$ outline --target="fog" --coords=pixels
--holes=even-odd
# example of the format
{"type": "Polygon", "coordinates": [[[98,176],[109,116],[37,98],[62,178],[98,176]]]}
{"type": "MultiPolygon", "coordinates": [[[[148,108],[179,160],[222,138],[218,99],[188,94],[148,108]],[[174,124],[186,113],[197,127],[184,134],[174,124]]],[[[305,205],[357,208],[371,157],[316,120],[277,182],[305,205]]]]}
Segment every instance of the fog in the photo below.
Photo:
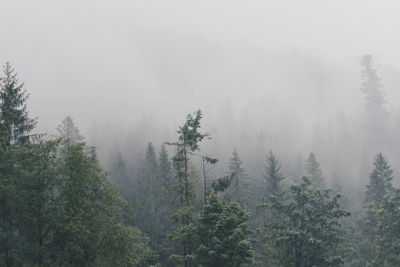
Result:
{"type": "MultiPolygon", "coordinates": [[[[185,120],[185,115],[199,108],[204,112],[203,129],[211,133],[213,139],[204,147],[204,151],[221,159],[218,171],[223,172],[226,161],[235,146],[242,155],[251,175],[259,175],[267,152],[273,149],[287,166],[300,154],[305,159],[311,151],[316,153],[328,178],[337,175],[343,181],[359,181],[358,186],[363,187],[367,180],[359,170],[365,160],[370,164],[375,153],[381,151],[387,155],[394,168],[400,169],[398,146],[395,141],[399,130],[400,63],[398,26],[400,22],[398,1],[281,1],[211,1],[207,0],[199,1],[99,1],[14,1],[0,0],[0,63],[8,61],[14,66],[30,95],[28,107],[32,115],[39,117],[38,131],[54,135],[56,127],[67,114],[72,116],[89,142],[96,145],[104,158],[112,157],[112,153],[121,150],[128,156],[143,150],[150,140],[157,145],[175,138],[174,130],[185,120]],[[362,83],[360,59],[366,54],[372,55],[374,68],[382,81],[388,115],[388,133],[382,142],[371,142],[366,131],[365,97],[360,89],[362,83]]],[[[291,174],[290,167],[286,167],[286,176],[291,174]]]]}

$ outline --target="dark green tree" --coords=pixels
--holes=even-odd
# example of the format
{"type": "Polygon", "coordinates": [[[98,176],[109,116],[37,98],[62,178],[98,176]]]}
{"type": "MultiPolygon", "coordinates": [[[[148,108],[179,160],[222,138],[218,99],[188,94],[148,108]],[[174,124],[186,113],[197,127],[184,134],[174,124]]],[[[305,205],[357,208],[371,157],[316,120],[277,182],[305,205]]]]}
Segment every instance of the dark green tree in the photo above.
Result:
{"type": "Polygon", "coordinates": [[[340,208],[338,201],[340,196],[338,195],[331,199],[330,196],[330,190],[326,190],[314,188],[308,178],[303,178],[303,183],[298,186],[291,186],[290,191],[293,197],[290,201],[286,202],[275,196],[271,197],[271,208],[275,209],[282,216],[282,220],[276,223],[269,225],[268,229],[270,238],[273,244],[272,250],[273,262],[270,266],[291,266],[295,267],[308,266],[340,266],[344,261],[345,251],[341,245],[344,240],[344,232],[341,228],[340,219],[350,215],[350,213],[340,208]]]}
{"type": "Polygon", "coordinates": [[[11,266],[18,264],[19,254],[20,250],[15,248],[19,246],[20,236],[16,220],[19,207],[17,206],[18,194],[16,184],[19,176],[16,167],[16,155],[19,154],[19,146],[29,143],[30,134],[36,124],[36,119],[30,118],[27,110],[26,103],[29,96],[24,88],[24,84],[19,82],[16,73],[9,63],[5,63],[3,74],[0,78],[0,256],[5,266],[11,266]]]}
{"type": "Polygon", "coordinates": [[[400,266],[400,217],[400,190],[396,190],[393,194],[386,197],[382,200],[379,208],[375,210],[375,214],[377,222],[377,231],[374,239],[375,245],[374,252],[374,256],[369,266],[384,267],[391,267],[400,266]]]}
{"type": "Polygon", "coordinates": [[[160,234],[159,229],[160,218],[159,203],[162,196],[162,182],[160,178],[157,158],[155,149],[152,143],[149,143],[147,147],[145,159],[142,163],[139,171],[139,175],[136,186],[137,188],[134,206],[136,212],[137,224],[140,229],[149,236],[152,243],[156,243],[160,234]]]}
{"type": "Polygon", "coordinates": [[[175,192],[175,188],[176,186],[173,172],[172,163],[170,159],[167,151],[164,145],[162,144],[158,159],[158,165],[159,169],[160,181],[162,185],[162,190],[161,195],[159,200],[160,210],[160,222],[159,229],[161,233],[160,239],[158,242],[159,246],[160,262],[165,266],[174,266],[174,264],[169,257],[170,255],[178,253],[177,249],[175,245],[169,237],[175,226],[173,220],[173,216],[178,207],[178,199],[175,192]]]}
{"type": "Polygon", "coordinates": [[[254,251],[252,249],[252,242],[249,236],[250,232],[247,225],[248,215],[238,203],[228,203],[218,198],[215,194],[211,194],[206,205],[201,210],[197,220],[193,227],[194,243],[194,253],[196,262],[201,266],[226,266],[239,267],[253,262],[254,251]]]}
{"type": "Polygon", "coordinates": [[[19,83],[16,72],[8,62],[4,67],[3,75],[0,79],[0,141],[3,146],[8,147],[15,144],[20,144],[25,142],[29,139],[29,135],[36,125],[36,119],[30,118],[26,107],[26,102],[29,96],[24,88],[23,89],[24,83],[19,83]]]}
{"type": "Polygon", "coordinates": [[[176,147],[176,154],[173,159],[173,164],[177,179],[177,191],[179,199],[179,209],[176,211],[175,216],[180,223],[180,227],[174,232],[173,239],[177,242],[182,244],[182,256],[174,255],[174,258],[177,262],[181,263],[186,267],[192,265],[192,241],[188,231],[192,222],[192,215],[194,206],[195,194],[192,184],[190,167],[189,164],[191,155],[200,150],[199,144],[209,135],[199,132],[201,127],[200,123],[202,116],[201,110],[199,110],[192,114],[188,115],[183,126],[179,127],[177,131],[178,135],[178,141],[174,143],[167,143],[176,147]]]}
{"type": "Polygon", "coordinates": [[[385,157],[380,152],[375,158],[373,163],[374,167],[373,171],[370,173],[369,182],[365,196],[366,216],[359,221],[359,229],[362,235],[362,239],[358,242],[359,248],[358,250],[362,263],[366,264],[366,263],[371,261],[374,257],[376,246],[376,238],[379,234],[378,220],[376,216],[376,213],[385,197],[394,191],[391,182],[393,178],[393,170],[385,157]]]}
{"type": "MultiPolygon", "coordinates": [[[[125,213],[127,203],[119,196],[113,186],[107,182],[105,174],[100,167],[97,161],[91,154],[91,148],[86,146],[82,143],[74,144],[68,143],[60,148],[63,154],[58,175],[59,183],[56,200],[59,205],[54,213],[54,223],[49,236],[48,246],[52,248],[49,257],[52,266],[107,266],[115,255],[119,255],[118,261],[123,266],[134,266],[135,257],[140,259],[141,255],[133,255],[132,247],[139,246],[134,242],[140,242],[141,238],[135,239],[139,235],[137,230],[123,224],[123,217],[125,213]]],[[[147,248],[143,250],[145,254],[150,250],[147,248]]],[[[151,259],[155,264],[155,255],[151,259]]],[[[145,248],[146,242],[140,244],[145,248]]]]}
{"type": "Polygon", "coordinates": [[[366,202],[370,205],[374,206],[378,206],[379,204],[385,197],[387,195],[393,191],[393,186],[392,188],[391,182],[393,178],[393,171],[390,165],[387,160],[382,153],[378,153],[373,162],[374,166],[373,170],[370,174],[370,180],[367,186],[366,197],[366,202]]]}

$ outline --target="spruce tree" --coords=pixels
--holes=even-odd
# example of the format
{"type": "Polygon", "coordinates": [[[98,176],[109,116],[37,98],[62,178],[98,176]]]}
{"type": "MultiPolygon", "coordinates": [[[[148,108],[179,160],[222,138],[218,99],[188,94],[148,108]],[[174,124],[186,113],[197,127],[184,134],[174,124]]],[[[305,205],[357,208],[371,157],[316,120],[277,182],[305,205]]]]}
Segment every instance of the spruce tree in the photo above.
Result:
{"type": "Polygon", "coordinates": [[[158,165],[159,169],[160,181],[162,188],[161,194],[159,198],[160,212],[160,223],[159,228],[161,233],[159,242],[159,246],[160,262],[165,266],[174,266],[174,264],[169,257],[172,254],[176,254],[177,252],[176,246],[172,243],[169,236],[173,230],[174,226],[173,220],[173,216],[175,212],[178,207],[178,200],[174,191],[176,185],[174,180],[173,173],[172,164],[165,146],[162,144],[158,159],[158,165]]]}
{"type": "Polygon", "coordinates": [[[400,190],[395,190],[392,194],[387,196],[381,201],[381,205],[374,212],[377,222],[377,229],[373,241],[375,245],[373,253],[374,254],[369,266],[377,267],[384,266],[400,266],[400,223],[399,225],[400,217],[400,190]]]}
{"type": "Polygon", "coordinates": [[[158,168],[158,162],[155,149],[152,143],[149,143],[147,147],[145,158],[142,163],[139,172],[139,176],[137,182],[135,205],[135,209],[137,213],[137,224],[141,230],[145,232],[151,239],[152,243],[156,242],[157,238],[159,225],[158,216],[158,203],[157,198],[161,196],[160,180],[158,168]]]}
{"type": "Polygon", "coordinates": [[[19,197],[17,186],[18,180],[20,176],[17,172],[17,168],[16,153],[19,153],[22,145],[29,143],[30,135],[36,124],[36,120],[29,117],[26,105],[29,96],[24,88],[24,83],[19,83],[16,72],[8,62],[4,67],[3,74],[0,78],[0,256],[3,260],[4,265],[9,266],[18,264],[19,255],[18,254],[19,250],[15,248],[19,246],[20,238],[20,233],[16,225],[16,220],[19,208],[17,201],[19,197]]]}
{"type": "Polygon", "coordinates": [[[129,173],[128,167],[126,162],[124,158],[120,152],[116,154],[116,155],[113,159],[109,176],[111,181],[115,184],[119,191],[122,196],[123,197],[128,201],[132,201],[133,199],[134,191],[133,193],[134,187],[133,182],[129,173]]]}
{"type": "Polygon", "coordinates": [[[319,188],[323,188],[325,187],[325,183],[323,173],[320,167],[320,165],[314,154],[315,153],[310,153],[309,157],[306,162],[306,166],[307,176],[310,180],[311,181],[313,186],[319,188]]]}
{"type": "Polygon", "coordinates": [[[393,178],[393,171],[390,165],[387,160],[382,153],[378,153],[373,162],[374,166],[373,170],[370,174],[369,180],[369,184],[367,186],[366,196],[366,200],[368,204],[374,206],[372,207],[377,207],[379,204],[385,197],[387,195],[393,191],[393,186],[392,188],[391,182],[393,178]]]}
{"type": "Polygon", "coordinates": [[[201,266],[242,266],[253,263],[254,252],[252,249],[252,242],[249,236],[251,232],[248,228],[247,224],[248,216],[242,207],[237,203],[228,203],[218,198],[215,194],[211,194],[206,205],[201,210],[197,220],[193,227],[194,249],[195,262],[201,266]]]}
{"type": "Polygon", "coordinates": [[[345,234],[341,227],[340,219],[351,214],[341,208],[338,202],[339,196],[330,197],[331,191],[313,187],[310,180],[304,176],[302,185],[295,186],[291,186],[290,192],[294,199],[289,201],[285,201],[275,196],[270,198],[272,208],[280,214],[282,219],[278,222],[274,222],[268,226],[269,238],[272,245],[271,250],[273,260],[270,266],[338,266],[344,263],[344,257],[347,249],[343,247],[344,238],[345,234]]]}
{"type": "Polygon", "coordinates": [[[75,143],[81,142],[85,139],[84,138],[80,133],[79,129],[76,125],[73,120],[70,116],[65,117],[62,122],[56,129],[60,137],[70,141],[70,142],[75,143]]]}
{"type": "Polygon", "coordinates": [[[187,115],[184,125],[178,128],[178,141],[173,143],[167,143],[176,147],[176,153],[173,159],[174,168],[177,179],[177,190],[179,201],[179,209],[176,211],[175,216],[180,222],[180,227],[174,232],[173,237],[174,240],[182,244],[182,255],[173,255],[174,260],[178,263],[182,263],[186,267],[192,265],[192,243],[190,235],[187,234],[188,227],[192,222],[192,217],[194,204],[193,202],[195,193],[192,186],[190,168],[189,169],[190,156],[194,153],[200,150],[200,144],[209,134],[199,132],[201,127],[200,123],[202,116],[202,112],[199,110],[192,114],[187,115]]]}
{"type": "Polygon", "coordinates": [[[228,167],[228,174],[231,180],[230,185],[224,194],[224,198],[228,201],[235,201],[242,205],[247,206],[249,205],[249,179],[242,165],[243,164],[239,155],[236,149],[234,149],[228,167]]]}
{"type": "Polygon", "coordinates": [[[270,151],[268,156],[267,157],[266,165],[265,167],[264,176],[266,183],[266,196],[267,198],[271,196],[281,197],[283,193],[283,187],[282,182],[284,179],[284,177],[281,170],[281,164],[280,164],[278,159],[272,151],[270,151]]]}
{"type": "Polygon", "coordinates": [[[363,67],[362,75],[363,81],[362,85],[361,90],[365,95],[366,101],[367,101],[366,106],[367,111],[371,117],[372,116],[376,118],[381,116],[387,113],[385,106],[386,101],[384,98],[384,93],[382,90],[383,86],[380,78],[376,75],[376,70],[372,68],[372,63],[373,59],[371,55],[364,55],[361,60],[361,64],[363,67]]]}
{"type": "Polygon", "coordinates": [[[9,63],[6,63],[4,67],[3,75],[0,79],[0,141],[3,146],[7,147],[16,144],[20,144],[26,142],[29,137],[29,135],[37,123],[35,119],[30,118],[26,106],[26,102],[29,96],[24,88],[23,89],[24,84],[19,82],[16,72],[9,63]]]}
{"type": "Polygon", "coordinates": [[[365,192],[366,216],[360,222],[360,228],[364,239],[360,243],[360,252],[361,258],[364,263],[371,261],[374,257],[375,252],[377,248],[376,240],[379,235],[379,220],[376,215],[384,199],[391,194],[394,190],[391,184],[391,180],[393,179],[393,171],[387,160],[380,152],[375,158],[373,164],[374,164],[374,168],[370,175],[366,193],[365,192]]]}

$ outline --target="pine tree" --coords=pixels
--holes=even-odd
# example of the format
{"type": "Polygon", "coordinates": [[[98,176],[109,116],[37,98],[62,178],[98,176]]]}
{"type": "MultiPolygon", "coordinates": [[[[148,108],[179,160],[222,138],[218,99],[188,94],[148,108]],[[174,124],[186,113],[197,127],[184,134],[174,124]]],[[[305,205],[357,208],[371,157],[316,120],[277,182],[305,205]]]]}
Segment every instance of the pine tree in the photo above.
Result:
{"type": "Polygon", "coordinates": [[[127,164],[124,158],[121,153],[117,153],[112,164],[111,169],[109,176],[111,181],[115,184],[119,191],[122,197],[123,197],[128,201],[132,201],[133,193],[134,195],[133,188],[133,182],[129,174],[127,164]]]}
{"type": "Polygon", "coordinates": [[[312,185],[318,188],[323,188],[325,187],[325,183],[322,170],[321,171],[320,165],[314,154],[315,153],[310,153],[309,157],[306,162],[306,166],[307,176],[309,178],[312,183],[312,185]]]}
{"type": "Polygon", "coordinates": [[[158,202],[158,198],[162,196],[161,191],[162,191],[160,178],[158,168],[158,162],[155,149],[152,143],[149,143],[147,147],[145,158],[141,166],[137,183],[136,199],[135,204],[135,209],[137,212],[137,226],[148,235],[152,243],[157,242],[158,231],[159,227],[158,212],[159,207],[157,206],[158,202]]]}
{"type": "Polygon", "coordinates": [[[384,98],[385,93],[381,90],[383,87],[381,80],[377,75],[375,69],[373,69],[371,65],[373,60],[371,55],[365,55],[361,60],[361,65],[365,68],[362,72],[363,83],[362,84],[361,90],[365,95],[367,103],[366,104],[366,108],[370,115],[370,116],[377,117],[381,116],[387,113],[385,106],[384,106],[386,102],[384,98]]]}
{"type": "Polygon", "coordinates": [[[274,155],[272,151],[270,151],[268,156],[267,159],[265,169],[264,176],[266,183],[266,196],[267,198],[271,196],[281,197],[283,193],[283,187],[282,182],[284,179],[284,177],[281,170],[281,165],[279,162],[278,158],[274,155]]]}
{"type": "Polygon", "coordinates": [[[159,165],[158,163],[160,175],[163,182],[164,187],[170,190],[171,190],[174,183],[173,182],[173,175],[172,164],[169,158],[169,156],[165,146],[163,145],[162,144],[161,149],[159,155],[159,165]]]}
{"type": "Polygon", "coordinates": [[[366,197],[367,204],[368,203],[374,207],[377,207],[379,204],[385,197],[387,195],[393,191],[393,188],[391,184],[391,180],[393,179],[393,171],[390,165],[387,160],[382,153],[378,153],[373,163],[374,164],[374,168],[370,175],[370,180],[367,186],[366,197]]]}
{"type": "Polygon", "coordinates": [[[189,226],[192,222],[193,202],[195,193],[192,186],[189,165],[191,155],[200,150],[199,144],[209,135],[206,132],[205,134],[198,132],[201,127],[200,123],[202,116],[200,109],[193,114],[188,114],[184,125],[178,128],[178,142],[168,144],[176,146],[176,154],[173,159],[174,168],[178,182],[177,190],[179,199],[179,208],[174,215],[179,219],[181,226],[173,233],[173,240],[182,244],[182,255],[173,255],[174,260],[182,264],[186,267],[191,265],[192,259],[192,250],[191,239],[187,232],[189,226]]]}
{"type": "Polygon", "coordinates": [[[379,230],[377,212],[384,199],[394,191],[390,181],[393,179],[393,171],[386,158],[380,152],[375,158],[373,164],[374,164],[374,168],[370,175],[370,181],[367,186],[367,190],[365,194],[365,203],[367,207],[365,218],[360,220],[359,226],[363,236],[362,242],[360,242],[360,257],[363,263],[367,263],[373,259],[376,249],[376,239],[379,234],[379,230]]]}
{"type": "Polygon", "coordinates": [[[220,200],[215,194],[211,194],[207,203],[200,212],[197,222],[193,225],[194,247],[195,261],[202,266],[241,266],[253,263],[253,258],[254,252],[252,249],[252,243],[249,237],[250,233],[247,224],[248,216],[238,203],[227,203],[223,200],[220,200]]]}
{"type": "Polygon", "coordinates": [[[161,148],[158,159],[158,163],[160,179],[160,182],[162,186],[162,190],[161,194],[159,198],[160,212],[160,222],[159,229],[161,233],[160,240],[158,241],[159,245],[160,262],[165,266],[174,266],[174,264],[169,257],[172,254],[176,254],[177,250],[175,246],[171,241],[169,237],[170,233],[173,231],[174,225],[173,220],[173,216],[175,212],[178,207],[178,200],[174,191],[176,185],[173,177],[173,173],[172,164],[169,158],[168,152],[163,144],[161,148]]]}
{"type": "Polygon", "coordinates": [[[235,201],[242,205],[247,206],[249,205],[249,179],[243,167],[242,166],[243,164],[240,158],[239,154],[236,149],[234,149],[228,167],[228,174],[231,179],[229,188],[225,191],[224,198],[228,201],[235,201]]]}
{"type": "Polygon", "coordinates": [[[18,254],[19,250],[15,249],[20,245],[20,233],[16,226],[16,220],[19,208],[17,202],[19,197],[17,189],[18,176],[17,169],[16,153],[19,153],[21,145],[28,144],[30,135],[36,124],[36,119],[31,119],[27,111],[26,102],[29,96],[24,88],[24,84],[19,82],[15,71],[8,62],[4,67],[3,76],[0,77],[0,256],[5,266],[10,266],[18,264],[19,255],[18,254]]]}
{"type": "Polygon", "coordinates": [[[377,222],[377,230],[373,240],[375,245],[374,250],[374,255],[369,266],[377,267],[384,266],[400,266],[400,223],[399,225],[400,217],[400,190],[396,190],[392,195],[389,195],[382,200],[380,207],[374,211],[377,222]]]}
{"type": "Polygon", "coordinates": [[[143,251],[139,252],[146,254],[150,249],[143,244],[138,230],[125,225],[123,219],[126,203],[116,192],[111,184],[106,181],[106,176],[91,153],[91,149],[82,143],[74,144],[68,143],[61,148],[62,153],[59,171],[56,177],[60,177],[59,184],[57,188],[57,197],[56,201],[59,205],[54,212],[54,224],[49,233],[47,245],[51,248],[48,258],[50,266],[66,265],[71,266],[105,266],[110,264],[110,260],[116,255],[121,256],[117,259],[123,266],[132,265],[132,261],[142,256],[132,254],[139,251],[133,250],[133,246],[143,245],[143,251]]]}
{"type": "Polygon", "coordinates": [[[302,185],[296,186],[291,186],[290,191],[294,198],[288,202],[286,202],[274,196],[270,198],[272,208],[276,210],[282,217],[281,221],[273,223],[268,226],[269,238],[272,243],[271,250],[274,262],[270,266],[338,266],[344,262],[344,256],[346,251],[341,244],[344,242],[344,232],[341,228],[340,219],[350,215],[350,213],[341,209],[338,202],[339,196],[330,198],[331,191],[316,188],[312,186],[311,181],[304,176],[302,185]]]}
{"type": "Polygon", "coordinates": [[[30,119],[26,106],[26,102],[29,96],[24,88],[23,89],[24,83],[20,84],[15,71],[8,62],[4,67],[4,73],[0,80],[0,141],[3,146],[8,147],[14,144],[18,144],[26,142],[29,137],[30,132],[33,130],[36,124],[36,119],[30,119]]]}
{"type": "Polygon", "coordinates": [[[62,122],[56,129],[59,134],[59,136],[73,143],[83,142],[84,138],[80,133],[79,129],[75,124],[73,120],[70,116],[67,116],[62,122]]]}

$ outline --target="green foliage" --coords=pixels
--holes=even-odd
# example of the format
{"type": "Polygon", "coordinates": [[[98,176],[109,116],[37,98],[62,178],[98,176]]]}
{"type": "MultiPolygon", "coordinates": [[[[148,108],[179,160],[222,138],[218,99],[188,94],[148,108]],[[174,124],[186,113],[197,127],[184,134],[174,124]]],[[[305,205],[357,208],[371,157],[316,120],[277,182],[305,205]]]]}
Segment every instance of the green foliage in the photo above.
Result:
{"type": "Polygon", "coordinates": [[[248,216],[238,203],[228,203],[218,198],[215,194],[211,194],[208,199],[207,203],[200,212],[198,219],[192,228],[194,239],[194,253],[196,261],[201,266],[240,266],[244,264],[252,263],[253,257],[252,243],[249,237],[250,231],[248,230],[247,223],[248,216]]]}
{"type": "Polygon", "coordinates": [[[156,151],[152,143],[149,143],[146,152],[146,156],[139,169],[139,173],[136,185],[136,190],[133,199],[132,206],[134,207],[135,215],[134,222],[150,239],[151,246],[161,255],[161,261],[165,264],[170,264],[169,257],[175,250],[168,237],[173,228],[172,217],[177,207],[176,195],[173,191],[172,168],[167,152],[164,146],[161,149],[159,158],[157,158],[156,151]]]}
{"type": "Polygon", "coordinates": [[[379,234],[378,220],[376,213],[385,197],[392,193],[394,190],[391,184],[393,172],[386,158],[380,153],[375,158],[373,164],[374,164],[374,168],[370,175],[369,183],[367,186],[367,190],[365,194],[365,203],[367,208],[365,217],[360,220],[359,224],[359,228],[362,234],[362,239],[360,239],[358,252],[363,263],[370,262],[374,257],[376,249],[376,238],[379,234]]]}
{"type": "Polygon", "coordinates": [[[272,243],[272,254],[274,261],[274,266],[338,266],[343,263],[344,250],[340,246],[344,239],[344,233],[340,226],[340,218],[351,215],[349,212],[340,209],[338,202],[339,196],[329,199],[330,190],[314,189],[309,179],[304,177],[302,185],[296,186],[291,186],[290,191],[294,198],[288,202],[282,200],[275,196],[271,197],[271,207],[281,214],[282,218],[280,222],[272,224],[268,226],[269,237],[272,243]]]}
{"type": "Polygon", "coordinates": [[[26,142],[29,138],[29,134],[36,124],[36,120],[29,117],[26,107],[26,102],[29,96],[23,88],[24,84],[20,84],[17,78],[17,74],[8,62],[4,67],[4,73],[2,77],[0,77],[0,139],[1,145],[8,147],[13,144],[18,144],[26,142]]]}
{"type": "Polygon", "coordinates": [[[187,115],[184,125],[178,128],[178,142],[167,144],[176,146],[177,151],[173,159],[173,164],[177,179],[177,191],[179,199],[179,208],[176,213],[175,216],[180,223],[180,227],[172,234],[172,238],[182,244],[182,256],[172,255],[172,258],[184,264],[185,267],[191,265],[192,249],[190,237],[187,232],[192,222],[192,212],[195,198],[195,194],[190,177],[190,171],[189,166],[190,156],[200,149],[199,144],[209,135],[206,133],[204,134],[199,132],[200,127],[200,121],[202,117],[202,112],[199,110],[192,114],[187,115]]]}
{"type": "Polygon", "coordinates": [[[391,180],[393,179],[393,171],[390,165],[385,157],[380,152],[376,157],[373,163],[374,164],[374,168],[370,175],[370,181],[367,187],[366,196],[366,200],[369,205],[376,206],[384,199],[386,195],[393,191],[393,188],[391,184],[391,180]]]}
{"type": "Polygon", "coordinates": [[[199,150],[199,145],[203,140],[205,138],[210,135],[206,133],[204,134],[203,134],[199,132],[200,127],[200,122],[202,117],[202,113],[201,110],[197,110],[193,115],[188,113],[185,124],[179,128],[177,132],[179,135],[179,141],[180,145],[186,147],[191,151],[193,152],[199,150]]]}
{"type": "Polygon", "coordinates": [[[377,230],[374,239],[376,246],[375,245],[374,257],[370,265],[378,267],[378,266],[389,267],[400,266],[400,190],[396,190],[395,194],[388,196],[382,200],[381,205],[374,211],[377,222],[377,230]]]}
{"type": "Polygon", "coordinates": [[[220,178],[219,178],[212,182],[211,187],[212,188],[214,193],[223,192],[228,189],[229,189],[234,176],[234,173],[233,173],[229,176],[224,176],[220,178]]]}

